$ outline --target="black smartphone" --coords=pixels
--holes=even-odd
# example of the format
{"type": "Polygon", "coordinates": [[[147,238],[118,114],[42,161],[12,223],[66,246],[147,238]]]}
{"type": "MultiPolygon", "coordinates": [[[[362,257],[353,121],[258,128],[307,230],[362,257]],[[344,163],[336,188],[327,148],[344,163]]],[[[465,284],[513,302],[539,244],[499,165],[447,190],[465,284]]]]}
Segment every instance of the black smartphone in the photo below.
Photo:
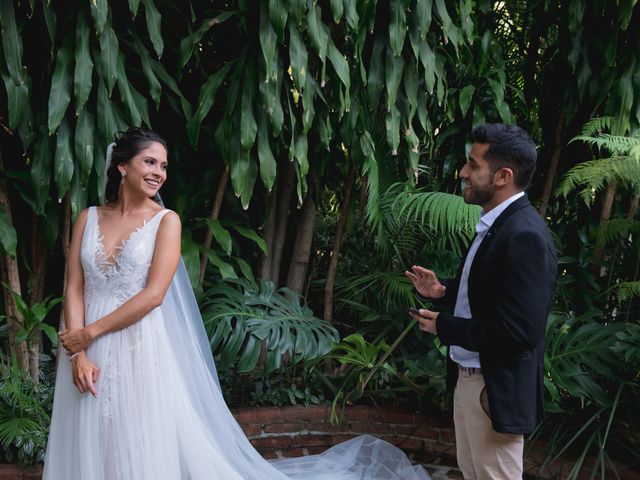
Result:
{"type": "Polygon", "coordinates": [[[412,307],[408,307],[407,306],[406,311],[408,314],[420,315],[419,309],[412,307]]]}

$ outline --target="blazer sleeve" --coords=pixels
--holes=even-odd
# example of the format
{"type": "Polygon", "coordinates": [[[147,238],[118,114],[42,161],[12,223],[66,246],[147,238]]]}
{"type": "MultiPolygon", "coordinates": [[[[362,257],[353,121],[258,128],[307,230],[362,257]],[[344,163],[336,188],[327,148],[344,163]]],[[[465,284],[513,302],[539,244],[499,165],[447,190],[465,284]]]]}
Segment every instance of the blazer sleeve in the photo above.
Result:
{"type": "Polygon", "coordinates": [[[496,302],[495,308],[483,309],[494,313],[485,318],[464,319],[447,313],[439,313],[436,325],[437,333],[445,345],[457,345],[471,351],[480,351],[497,347],[515,353],[531,349],[536,346],[544,332],[555,275],[555,256],[544,236],[534,230],[526,230],[512,234],[504,246],[505,256],[504,274],[501,282],[494,286],[497,290],[494,298],[496,302]]]}

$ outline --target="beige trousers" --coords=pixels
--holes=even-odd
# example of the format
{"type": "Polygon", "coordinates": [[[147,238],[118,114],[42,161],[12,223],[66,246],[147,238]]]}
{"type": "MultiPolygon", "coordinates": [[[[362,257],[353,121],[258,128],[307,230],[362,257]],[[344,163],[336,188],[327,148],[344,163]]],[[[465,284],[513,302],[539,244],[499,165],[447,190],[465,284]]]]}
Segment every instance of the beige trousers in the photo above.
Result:
{"type": "Polygon", "coordinates": [[[479,370],[472,372],[460,369],[454,396],[454,418],[456,442],[456,449],[458,464],[466,480],[522,480],[523,466],[523,450],[524,440],[523,435],[504,434],[495,432],[492,427],[490,419],[484,379],[479,370]]]}

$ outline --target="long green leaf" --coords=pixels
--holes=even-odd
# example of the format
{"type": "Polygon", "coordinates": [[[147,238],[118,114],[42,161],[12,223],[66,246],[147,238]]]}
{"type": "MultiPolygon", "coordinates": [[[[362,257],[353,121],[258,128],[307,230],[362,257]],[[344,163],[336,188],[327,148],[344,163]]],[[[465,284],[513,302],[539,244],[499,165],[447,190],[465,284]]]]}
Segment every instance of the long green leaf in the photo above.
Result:
{"type": "Polygon", "coordinates": [[[81,186],[85,186],[91,171],[94,157],[94,134],[96,127],[95,115],[84,108],[78,116],[76,123],[75,139],[74,148],[76,161],[78,168],[78,178],[81,186]]]}
{"type": "Polygon", "coordinates": [[[121,99],[129,115],[129,120],[131,125],[141,125],[141,116],[136,103],[134,100],[131,88],[126,74],[124,61],[125,62],[124,54],[119,51],[117,70],[117,84],[121,99]]]}
{"type": "Polygon", "coordinates": [[[206,221],[207,225],[212,232],[216,242],[220,245],[227,255],[231,254],[232,247],[232,243],[231,236],[228,230],[224,228],[218,220],[208,218],[206,221]]]}
{"type": "Polygon", "coordinates": [[[62,46],[57,52],[56,64],[51,83],[51,88],[48,105],[49,109],[48,125],[50,136],[54,133],[62,121],[71,99],[71,91],[73,80],[72,66],[73,44],[71,35],[67,34],[63,42],[62,46]]]}
{"type": "Polygon", "coordinates": [[[4,209],[0,208],[0,245],[4,251],[12,257],[16,257],[17,237],[16,231],[4,209]]]}
{"type": "Polygon", "coordinates": [[[108,0],[93,0],[90,4],[90,8],[91,14],[94,20],[97,35],[99,38],[102,34],[107,21],[108,13],[109,9],[108,0]]]}
{"type": "Polygon", "coordinates": [[[406,15],[402,0],[391,0],[390,12],[389,43],[391,51],[395,57],[399,57],[401,55],[406,34],[406,15]]]}
{"type": "Polygon", "coordinates": [[[74,170],[73,153],[71,133],[71,128],[66,118],[60,125],[56,138],[55,165],[55,175],[54,179],[57,189],[59,201],[65,196],[69,189],[74,170]]]}
{"type": "Polygon", "coordinates": [[[188,137],[192,145],[196,147],[198,142],[199,130],[202,122],[209,112],[213,105],[217,91],[225,78],[233,62],[229,62],[208,79],[202,87],[200,92],[196,111],[187,124],[187,131],[188,137]]]}
{"type": "Polygon", "coordinates": [[[264,82],[275,81],[278,73],[276,70],[277,61],[276,60],[276,34],[268,15],[267,6],[266,2],[260,2],[260,13],[259,36],[261,49],[265,63],[265,75],[264,82]]]}
{"type": "Polygon", "coordinates": [[[232,265],[220,259],[216,253],[212,250],[207,250],[206,255],[210,262],[218,268],[223,279],[233,278],[232,279],[238,278],[232,265]]]}
{"type": "Polygon", "coordinates": [[[243,82],[243,94],[241,99],[240,122],[240,142],[243,149],[249,151],[255,142],[257,130],[257,124],[254,112],[254,104],[253,99],[255,95],[257,85],[255,71],[255,62],[249,61],[246,67],[243,82]]]}
{"type": "Polygon", "coordinates": [[[43,216],[45,203],[49,196],[49,192],[51,172],[51,151],[50,138],[47,133],[46,127],[43,125],[40,129],[34,147],[31,170],[31,178],[36,200],[37,213],[43,216]]]}
{"type": "Polygon", "coordinates": [[[205,33],[215,25],[222,23],[236,14],[238,12],[224,12],[214,18],[205,20],[203,22],[199,29],[194,32],[187,37],[183,38],[180,43],[179,51],[178,70],[182,70],[192,55],[195,47],[202,39],[205,33]]]}
{"type": "Polygon", "coordinates": [[[343,0],[330,0],[330,5],[333,17],[333,19],[335,23],[339,23],[342,18],[344,11],[344,7],[343,0]]]}
{"type": "Polygon", "coordinates": [[[387,55],[385,69],[385,75],[387,95],[387,112],[396,104],[397,95],[404,70],[404,61],[403,57],[396,57],[392,55],[391,51],[387,51],[387,55]]]}
{"type": "Polygon", "coordinates": [[[101,75],[108,92],[110,98],[117,79],[118,58],[119,48],[118,39],[113,29],[110,24],[106,24],[99,38],[100,50],[101,75]]]}
{"type": "Polygon", "coordinates": [[[420,39],[424,41],[429,30],[431,24],[432,18],[432,0],[416,0],[415,15],[420,37],[420,39]]]}
{"type": "Polygon", "coordinates": [[[50,0],[41,0],[43,10],[43,14],[45,21],[51,44],[54,44],[56,36],[57,26],[57,19],[55,11],[52,4],[51,4],[50,0]]]}
{"type": "Polygon", "coordinates": [[[274,184],[277,173],[277,165],[271,149],[268,133],[268,126],[266,116],[264,112],[260,111],[258,114],[258,146],[257,150],[260,167],[260,174],[263,184],[267,190],[267,192],[271,192],[274,184]]]}
{"type": "Polygon", "coordinates": [[[284,0],[269,0],[268,4],[269,10],[269,15],[271,22],[280,42],[284,42],[284,31],[288,15],[288,9],[284,0]]]}
{"type": "Polygon", "coordinates": [[[24,117],[30,107],[29,89],[28,82],[26,81],[19,85],[15,84],[10,75],[6,74],[4,71],[0,71],[3,80],[5,85],[7,96],[7,104],[9,127],[13,130],[17,130],[24,117]]]}
{"type": "Polygon", "coordinates": [[[134,47],[139,56],[144,74],[149,84],[149,92],[156,105],[156,110],[159,106],[161,93],[161,86],[157,76],[151,64],[151,60],[147,50],[136,36],[134,39],[134,47]]]}
{"type": "Polygon", "coordinates": [[[289,22],[289,38],[290,42],[289,47],[289,53],[292,75],[295,85],[299,92],[302,92],[306,84],[307,61],[308,59],[307,51],[301,36],[296,26],[289,22]]]}
{"type": "Polygon", "coordinates": [[[128,0],[129,8],[133,19],[135,20],[139,8],[140,0],[128,0]]]}
{"type": "Polygon", "coordinates": [[[164,42],[161,31],[161,15],[153,1],[154,0],[141,0],[145,8],[145,15],[148,33],[158,58],[161,58],[164,50],[164,42]]]}
{"type": "Polygon", "coordinates": [[[0,25],[2,29],[2,45],[4,53],[6,65],[13,82],[18,86],[24,84],[24,74],[22,64],[22,39],[18,32],[16,22],[13,1],[0,1],[0,25]]]}
{"type": "Polygon", "coordinates": [[[74,83],[74,95],[75,111],[77,116],[81,112],[88,98],[91,91],[92,85],[93,63],[90,55],[89,46],[89,27],[83,13],[79,11],[77,20],[76,33],[75,58],[74,83]]]}

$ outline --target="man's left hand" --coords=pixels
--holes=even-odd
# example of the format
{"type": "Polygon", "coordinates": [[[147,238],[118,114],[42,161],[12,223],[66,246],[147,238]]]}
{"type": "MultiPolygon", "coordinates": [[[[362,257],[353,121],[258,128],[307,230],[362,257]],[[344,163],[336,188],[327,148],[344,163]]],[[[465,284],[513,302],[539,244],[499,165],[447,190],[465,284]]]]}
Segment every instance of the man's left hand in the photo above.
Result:
{"type": "Polygon", "coordinates": [[[436,322],[439,312],[435,312],[427,309],[419,309],[419,315],[415,314],[409,314],[419,322],[419,328],[423,331],[433,334],[437,334],[436,327],[436,322]]]}

